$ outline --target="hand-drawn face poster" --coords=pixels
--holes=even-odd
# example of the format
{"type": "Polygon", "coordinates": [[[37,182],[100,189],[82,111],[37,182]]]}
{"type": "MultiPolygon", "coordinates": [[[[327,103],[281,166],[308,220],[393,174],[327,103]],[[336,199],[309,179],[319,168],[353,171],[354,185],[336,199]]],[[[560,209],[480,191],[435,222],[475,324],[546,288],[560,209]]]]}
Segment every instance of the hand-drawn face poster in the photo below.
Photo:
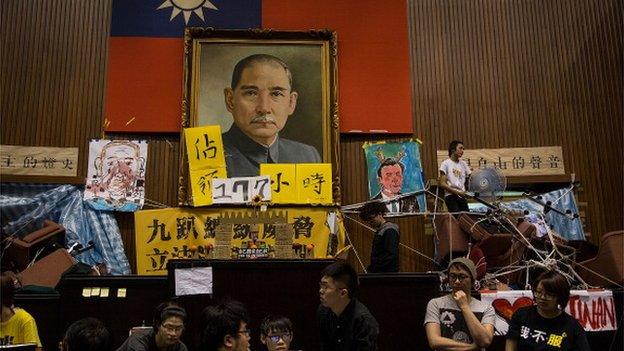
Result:
{"type": "Polygon", "coordinates": [[[145,172],[147,153],[147,141],[109,140],[91,140],[89,150],[88,176],[85,187],[84,200],[88,205],[97,210],[133,212],[142,208],[144,202],[145,188],[145,172]]]}
{"type": "Polygon", "coordinates": [[[420,144],[413,141],[408,142],[367,144],[363,146],[367,162],[369,193],[371,200],[379,200],[384,202],[388,208],[389,213],[407,213],[422,212],[426,210],[426,205],[424,193],[417,193],[424,189],[424,185],[420,153],[420,144]]]}

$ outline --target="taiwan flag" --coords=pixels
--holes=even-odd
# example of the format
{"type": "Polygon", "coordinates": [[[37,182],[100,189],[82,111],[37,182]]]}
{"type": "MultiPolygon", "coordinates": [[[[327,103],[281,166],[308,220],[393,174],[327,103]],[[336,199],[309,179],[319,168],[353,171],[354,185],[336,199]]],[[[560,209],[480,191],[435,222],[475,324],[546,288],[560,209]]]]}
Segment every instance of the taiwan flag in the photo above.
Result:
{"type": "Polygon", "coordinates": [[[111,34],[109,41],[109,55],[105,106],[106,132],[180,132],[183,68],[183,39],[185,27],[211,27],[219,29],[236,29],[259,28],[261,24],[261,0],[113,0],[112,5],[111,34]]]}
{"type": "Polygon", "coordinates": [[[413,133],[407,9],[406,0],[146,0],[113,0],[105,114],[108,121],[106,132],[180,132],[183,62],[183,33],[186,26],[209,27],[224,29],[268,28],[282,30],[332,29],[338,33],[338,81],[341,133],[413,133]]]}

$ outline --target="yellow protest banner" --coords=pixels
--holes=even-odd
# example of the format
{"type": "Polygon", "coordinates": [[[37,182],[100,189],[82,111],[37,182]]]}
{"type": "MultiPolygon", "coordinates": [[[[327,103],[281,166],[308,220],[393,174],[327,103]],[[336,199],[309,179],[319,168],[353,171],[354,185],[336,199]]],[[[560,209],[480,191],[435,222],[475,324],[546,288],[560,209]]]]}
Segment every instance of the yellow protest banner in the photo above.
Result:
{"type": "Polygon", "coordinates": [[[331,164],[327,163],[316,163],[312,164],[296,164],[296,174],[298,195],[298,199],[297,203],[318,204],[331,204],[333,200],[332,195],[332,173],[331,164]]]}
{"type": "MultiPolygon", "coordinates": [[[[257,209],[250,208],[189,209],[187,208],[171,208],[156,210],[135,211],[135,222],[137,275],[166,275],[166,264],[169,259],[199,258],[207,258],[209,246],[215,244],[216,229],[223,217],[230,218],[243,218],[258,214],[257,209]]],[[[268,216],[283,215],[292,228],[292,244],[293,256],[309,258],[325,258],[339,250],[345,246],[344,227],[341,220],[338,221],[337,232],[333,236],[327,223],[328,213],[338,211],[334,207],[292,208],[281,207],[263,212],[268,216]]],[[[275,225],[269,223],[259,224],[240,223],[232,225],[230,245],[233,254],[247,250],[251,247],[257,248],[258,252],[270,252],[276,241],[275,225]]]]}
{"type": "Polygon", "coordinates": [[[212,179],[217,178],[223,178],[227,177],[226,170],[225,168],[206,168],[208,169],[191,170],[189,174],[192,192],[194,206],[203,206],[212,204],[212,179]]]}
{"type": "Polygon", "coordinates": [[[296,164],[260,164],[260,175],[265,175],[270,177],[271,181],[271,202],[278,204],[290,204],[297,203],[296,174],[296,164]]]}
{"type": "Polygon", "coordinates": [[[211,168],[225,168],[224,149],[221,134],[221,129],[219,125],[214,125],[191,128],[184,129],[184,135],[190,170],[206,169],[211,168]]]}

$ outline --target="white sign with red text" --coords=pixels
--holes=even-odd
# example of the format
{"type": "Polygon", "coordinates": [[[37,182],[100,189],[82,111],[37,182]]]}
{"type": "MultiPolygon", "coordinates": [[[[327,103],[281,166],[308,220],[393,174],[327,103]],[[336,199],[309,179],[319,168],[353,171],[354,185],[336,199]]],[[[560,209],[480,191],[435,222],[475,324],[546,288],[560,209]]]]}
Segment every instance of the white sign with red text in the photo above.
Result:
{"type": "MultiPolygon", "coordinates": [[[[615,307],[612,291],[608,290],[591,291],[583,290],[572,290],[570,293],[570,299],[565,311],[577,319],[583,328],[587,331],[608,331],[617,329],[617,325],[615,307]]],[[[521,307],[530,306],[533,304],[533,296],[531,290],[515,290],[509,291],[481,292],[481,300],[492,305],[496,313],[495,328],[495,335],[505,335],[508,330],[508,324],[514,312],[521,307]]]]}

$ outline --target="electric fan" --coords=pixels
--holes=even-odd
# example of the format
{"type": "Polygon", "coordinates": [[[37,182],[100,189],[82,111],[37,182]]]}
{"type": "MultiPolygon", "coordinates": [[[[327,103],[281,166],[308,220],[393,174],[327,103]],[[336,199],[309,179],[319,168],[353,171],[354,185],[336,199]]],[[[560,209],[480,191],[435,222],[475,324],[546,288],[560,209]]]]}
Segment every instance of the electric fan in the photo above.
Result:
{"type": "Polygon", "coordinates": [[[495,201],[501,199],[506,187],[506,178],[497,168],[491,167],[486,167],[488,168],[479,169],[473,172],[470,176],[468,183],[468,191],[474,194],[474,196],[486,201],[495,201]]]}

